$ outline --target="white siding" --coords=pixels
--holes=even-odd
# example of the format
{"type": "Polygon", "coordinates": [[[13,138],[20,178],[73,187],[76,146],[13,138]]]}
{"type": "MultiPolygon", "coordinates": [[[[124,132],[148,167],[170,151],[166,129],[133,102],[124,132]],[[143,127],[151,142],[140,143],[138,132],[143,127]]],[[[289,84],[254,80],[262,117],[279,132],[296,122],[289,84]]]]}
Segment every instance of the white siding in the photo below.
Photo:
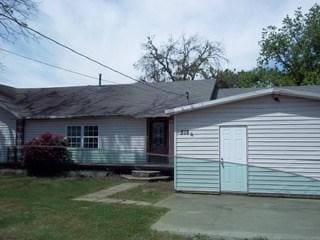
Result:
{"type": "Polygon", "coordinates": [[[138,119],[126,117],[108,117],[104,118],[90,118],[68,119],[33,120],[26,120],[25,133],[26,142],[46,132],[62,135],[64,136],[65,134],[66,127],[72,125],[97,125],[99,128],[99,150],[75,149],[73,152],[73,158],[77,161],[82,161],[103,162],[107,161],[111,163],[128,162],[143,161],[145,156],[146,134],[146,126],[145,119],[138,119]]]}
{"type": "Polygon", "coordinates": [[[8,147],[14,145],[15,145],[16,133],[16,118],[10,113],[0,108],[0,162],[6,162],[7,160],[7,155],[8,147]]]}
{"type": "MultiPolygon", "coordinates": [[[[219,125],[247,126],[248,132],[248,181],[250,193],[274,193],[297,194],[320,194],[320,102],[316,101],[286,97],[279,97],[280,101],[275,101],[271,96],[267,96],[235,103],[180,114],[176,116],[176,147],[177,161],[176,180],[177,190],[183,190],[186,179],[185,172],[180,172],[180,168],[186,168],[182,157],[206,159],[217,165],[219,160],[219,125]],[[178,133],[183,129],[189,129],[191,135],[183,136],[178,133]],[[180,175],[184,177],[182,183],[180,175]]],[[[190,190],[198,190],[202,186],[199,179],[212,173],[208,171],[208,163],[194,159],[192,164],[201,170],[190,170],[187,178],[194,183],[190,190]]],[[[206,182],[219,185],[219,178],[215,177],[220,173],[218,168],[206,182]]]]}

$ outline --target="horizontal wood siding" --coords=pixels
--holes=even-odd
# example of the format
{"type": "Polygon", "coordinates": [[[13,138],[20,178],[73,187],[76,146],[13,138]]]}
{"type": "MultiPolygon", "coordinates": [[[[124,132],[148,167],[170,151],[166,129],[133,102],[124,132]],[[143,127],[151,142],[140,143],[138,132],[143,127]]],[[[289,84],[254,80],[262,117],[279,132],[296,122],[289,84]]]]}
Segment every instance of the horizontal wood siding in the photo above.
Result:
{"type": "Polygon", "coordinates": [[[107,118],[91,118],[71,119],[31,120],[27,120],[25,130],[27,141],[46,132],[62,135],[64,136],[66,127],[72,125],[80,125],[84,126],[97,125],[99,128],[99,149],[70,148],[73,160],[77,162],[88,163],[133,163],[145,161],[146,124],[144,119],[138,119],[126,117],[109,117],[107,118]]]}
{"type": "MultiPolygon", "coordinates": [[[[214,162],[218,166],[219,156],[219,126],[227,125],[234,126],[247,126],[248,132],[248,181],[250,193],[260,193],[307,194],[316,195],[320,194],[320,103],[316,101],[286,97],[279,97],[279,103],[270,96],[225,105],[176,115],[176,148],[177,162],[176,179],[178,191],[181,176],[185,177],[185,172],[181,172],[181,167],[186,168],[185,161],[179,161],[184,157],[193,158],[194,167],[207,167],[198,159],[207,159],[214,162]],[[190,135],[180,135],[180,130],[190,130],[190,135]]],[[[191,167],[188,177],[191,182],[194,178],[194,187],[188,188],[193,191],[199,190],[197,183],[203,175],[201,170],[195,170],[191,167]]],[[[219,185],[218,168],[211,176],[209,170],[205,186],[215,181],[217,186],[219,185]]]]}
{"type": "Polygon", "coordinates": [[[5,110],[1,108],[0,109],[0,162],[7,162],[7,158],[8,148],[11,146],[15,145],[16,133],[16,119],[12,114],[5,110]]]}

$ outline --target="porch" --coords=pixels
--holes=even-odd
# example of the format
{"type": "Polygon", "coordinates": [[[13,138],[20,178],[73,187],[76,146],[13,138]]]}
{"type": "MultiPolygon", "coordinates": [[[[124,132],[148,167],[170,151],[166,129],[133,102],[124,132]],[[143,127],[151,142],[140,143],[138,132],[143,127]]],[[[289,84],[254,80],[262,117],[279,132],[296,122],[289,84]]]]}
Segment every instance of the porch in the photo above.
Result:
{"type": "MultiPolygon", "coordinates": [[[[134,169],[156,170],[165,171],[172,171],[174,166],[174,157],[169,155],[148,153],[137,151],[127,151],[103,149],[71,148],[67,148],[70,155],[71,161],[69,165],[72,169],[90,169],[94,170],[109,169],[113,169],[121,171],[128,171],[134,169]]],[[[23,155],[17,146],[13,145],[14,146],[3,146],[0,150],[0,165],[5,166],[17,166],[21,165],[23,159],[23,155]]]]}

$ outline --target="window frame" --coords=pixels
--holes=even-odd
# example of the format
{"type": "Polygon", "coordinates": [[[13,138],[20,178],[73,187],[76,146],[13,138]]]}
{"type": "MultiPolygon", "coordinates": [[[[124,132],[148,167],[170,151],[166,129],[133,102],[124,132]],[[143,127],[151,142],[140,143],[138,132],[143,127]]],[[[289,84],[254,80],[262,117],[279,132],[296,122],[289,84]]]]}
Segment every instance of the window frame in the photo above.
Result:
{"type": "Polygon", "coordinates": [[[83,125],[82,128],[82,139],[83,143],[82,147],[87,149],[98,149],[99,147],[99,126],[97,125],[83,125]],[[85,127],[97,127],[97,136],[84,135],[85,133],[85,127]],[[83,146],[85,145],[85,138],[90,139],[97,139],[97,147],[95,148],[96,147],[89,148],[91,147],[87,147],[83,146]]]}
{"type": "MultiPolygon", "coordinates": [[[[67,125],[65,128],[65,136],[68,143],[68,147],[71,148],[77,149],[78,148],[82,148],[82,126],[80,125],[67,125]],[[80,127],[80,147],[75,147],[69,146],[69,142],[68,137],[69,139],[68,132],[68,128],[70,127],[80,127]]],[[[76,138],[79,138],[79,136],[71,136],[72,139],[72,137],[76,138]]]]}
{"type": "Polygon", "coordinates": [[[73,125],[70,124],[65,126],[65,135],[66,139],[68,142],[68,148],[79,149],[77,148],[92,149],[99,149],[100,147],[100,139],[99,130],[100,126],[98,125],[91,125],[87,124],[85,125],[81,125],[77,124],[73,125]],[[73,147],[69,146],[68,135],[68,128],[71,127],[80,127],[80,147],[73,147]],[[93,138],[97,138],[97,148],[94,148],[84,147],[84,138],[93,138]],[[85,137],[84,132],[84,128],[87,127],[97,127],[97,136],[87,136],[85,137]]]}

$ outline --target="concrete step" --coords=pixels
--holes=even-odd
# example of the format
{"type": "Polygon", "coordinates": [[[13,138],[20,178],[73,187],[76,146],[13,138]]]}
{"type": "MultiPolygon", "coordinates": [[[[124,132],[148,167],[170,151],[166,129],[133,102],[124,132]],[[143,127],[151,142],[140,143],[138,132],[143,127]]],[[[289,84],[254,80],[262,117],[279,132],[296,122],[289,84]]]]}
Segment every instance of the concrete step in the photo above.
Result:
{"type": "Polygon", "coordinates": [[[132,170],[131,174],[133,177],[137,177],[141,178],[139,177],[145,178],[156,177],[160,176],[160,171],[143,170],[132,170]]]}
{"type": "Polygon", "coordinates": [[[169,180],[170,178],[170,176],[162,176],[146,177],[136,177],[132,175],[120,175],[124,178],[128,180],[143,181],[159,181],[164,180],[162,181],[169,180]]]}

